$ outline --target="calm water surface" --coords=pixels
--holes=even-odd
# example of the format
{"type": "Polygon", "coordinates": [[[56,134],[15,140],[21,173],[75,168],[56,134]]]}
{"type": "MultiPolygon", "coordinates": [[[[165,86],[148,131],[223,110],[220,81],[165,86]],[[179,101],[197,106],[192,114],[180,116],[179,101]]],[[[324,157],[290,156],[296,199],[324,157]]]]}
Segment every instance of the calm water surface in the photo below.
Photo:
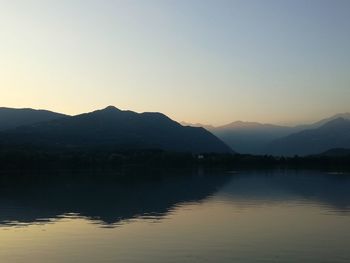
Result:
{"type": "Polygon", "coordinates": [[[330,173],[314,171],[242,171],[244,172],[178,173],[160,176],[133,176],[120,178],[112,172],[45,176],[25,176],[15,179],[10,175],[2,174],[0,182],[0,262],[8,263],[93,262],[150,262],[154,263],[183,262],[350,262],[350,174],[330,173]]]}

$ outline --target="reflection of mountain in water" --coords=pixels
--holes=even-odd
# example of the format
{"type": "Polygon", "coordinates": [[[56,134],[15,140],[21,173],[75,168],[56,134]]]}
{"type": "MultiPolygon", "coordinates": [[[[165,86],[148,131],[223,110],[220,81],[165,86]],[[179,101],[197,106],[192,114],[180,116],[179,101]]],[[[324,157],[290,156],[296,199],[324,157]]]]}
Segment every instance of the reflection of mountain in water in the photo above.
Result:
{"type": "Polygon", "coordinates": [[[338,175],[315,171],[284,171],[257,171],[253,172],[242,172],[229,176],[225,173],[202,175],[182,172],[156,176],[146,176],[142,173],[136,176],[116,176],[111,172],[55,175],[31,176],[24,175],[20,177],[0,176],[0,225],[7,226],[15,226],[22,223],[31,224],[55,220],[72,213],[80,217],[85,217],[103,226],[113,226],[125,220],[141,217],[150,217],[154,219],[160,219],[181,203],[188,202],[199,202],[214,195],[242,208],[254,206],[270,205],[274,203],[285,205],[291,202],[303,203],[326,207],[328,211],[340,213],[350,212],[350,176],[343,174],[338,175]]]}
{"type": "Polygon", "coordinates": [[[25,175],[20,179],[12,180],[10,185],[7,178],[3,178],[0,190],[0,221],[2,225],[17,225],[23,223],[31,224],[50,221],[59,218],[63,215],[72,213],[105,224],[115,224],[122,220],[145,216],[150,216],[154,218],[160,218],[181,202],[198,202],[213,194],[230,178],[226,175],[204,176],[196,174],[186,174],[148,177],[136,176],[116,179],[114,174],[102,174],[51,176],[36,176],[25,179],[25,175]]]}

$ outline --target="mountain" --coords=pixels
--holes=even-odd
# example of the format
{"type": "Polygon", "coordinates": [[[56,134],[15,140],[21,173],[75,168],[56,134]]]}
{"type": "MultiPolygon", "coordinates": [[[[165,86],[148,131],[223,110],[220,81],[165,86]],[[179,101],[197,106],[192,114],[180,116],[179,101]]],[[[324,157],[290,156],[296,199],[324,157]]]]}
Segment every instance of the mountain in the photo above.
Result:
{"type": "Polygon", "coordinates": [[[269,124],[263,124],[255,122],[247,122],[237,121],[229,124],[211,129],[210,131],[230,146],[240,153],[262,154],[265,146],[273,140],[277,138],[285,136],[293,132],[293,128],[289,127],[269,124]]]}
{"type": "Polygon", "coordinates": [[[209,125],[181,123],[184,125],[188,125],[196,127],[203,127],[218,137],[233,149],[240,153],[247,154],[273,154],[270,150],[269,144],[276,140],[287,136],[296,133],[303,131],[303,130],[316,129],[333,120],[341,118],[350,120],[350,113],[340,113],[311,124],[300,125],[293,127],[268,124],[264,124],[256,122],[252,122],[236,121],[226,125],[216,127],[209,125]]]}
{"type": "Polygon", "coordinates": [[[194,127],[202,127],[209,131],[219,138],[236,151],[243,154],[263,154],[267,144],[273,140],[278,138],[283,137],[294,132],[295,128],[291,127],[274,125],[270,124],[263,124],[256,122],[252,122],[236,121],[229,124],[221,126],[216,127],[211,125],[203,125],[199,123],[193,124],[181,122],[182,125],[186,125],[194,127]]]}
{"type": "Polygon", "coordinates": [[[35,124],[36,123],[66,117],[67,115],[62,114],[45,110],[37,110],[28,108],[18,109],[12,108],[0,107],[0,130],[12,129],[19,126],[35,124]]]}
{"type": "Polygon", "coordinates": [[[342,118],[338,118],[330,121],[324,124],[318,128],[306,130],[301,131],[279,139],[275,140],[268,146],[266,151],[271,154],[278,155],[305,155],[318,154],[334,148],[350,148],[350,120],[342,118]]]}
{"type": "Polygon", "coordinates": [[[70,116],[49,121],[23,126],[9,130],[2,134],[3,142],[21,144],[62,147],[66,148],[87,147],[106,147],[116,149],[159,149],[171,151],[200,153],[204,152],[227,153],[233,151],[219,139],[203,128],[185,127],[167,117],[160,113],[138,113],[130,111],[123,111],[111,106],[104,109],[74,116],[70,116]]]}
{"type": "Polygon", "coordinates": [[[313,129],[318,128],[327,123],[333,120],[341,118],[348,120],[350,120],[350,113],[341,113],[334,115],[330,117],[326,118],[311,124],[300,125],[295,127],[295,129],[300,131],[308,129],[313,129]]]}
{"type": "Polygon", "coordinates": [[[350,156],[350,149],[340,148],[334,148],[336,149],[331,149],[327,151],[320,154],[320,156],[337,157],[343,157],[350,156]]]}
{"type": "Polygon", "coordinates": [[[215,128],[214,126],[210,125],[203,124],[199,123],[190,123],[182,121],[182,122],[179,123],[183,126],[199,127],[201,127],[209,131],[214,130],[215,128]]]}

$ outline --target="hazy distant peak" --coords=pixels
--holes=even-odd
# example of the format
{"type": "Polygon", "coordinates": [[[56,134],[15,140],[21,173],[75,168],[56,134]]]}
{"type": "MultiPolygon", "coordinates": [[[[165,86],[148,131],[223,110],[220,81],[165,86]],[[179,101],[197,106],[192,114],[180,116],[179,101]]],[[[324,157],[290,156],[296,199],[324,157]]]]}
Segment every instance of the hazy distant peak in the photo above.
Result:
{"type": "Polygon", "coordinates": [[[339,118],[350,119],[350,113],[348,112],[344,113],[340,113],[333,116],[333,118],[339,118]]]}
{"type": "Polygon", "coordinates": [[[346,124],[350,124],[350,120],[346,119],[342,117],[338,117],[338,118],[331,120],[330,121],[326,123],[322,126],[319,128],[330,128],[342,126],[345,124],[346,126],[346,124]]]}
{"type": "Polygon", "coordinates": [[[238,120],[239,121],[235,121],[230,123],[226,125],[223,126],[230,127],[250,127],[265,125],[257,122],[249,122],[238,120]]]}
{"type": "Polygon", "coordinates": [[[240,121],[235,121],[223,126],[217,127],[217,129],[250,129],[269,128],[286,128],[288,127],[282,126],[277,125],[269,124],[254,122],[248,122],[242,121],[238,120],[240,121]]]}
{"type": "Polygon", "coordinates": [[[323,125],[328,123],[333,120],[340,118],[342,118],[346,120],[350,120],[350,113],[346,112],[347,113],[340,113],[327,118],[321,120],[315,123],[311,124],[301,125],[296,127],[300,130],[305,129],[310,129],[317,128],[323,126],[323,125]]]}
{"type": "Polygon", "coordinates": [[[214,129],[215,129],[215,127],[211,125],[209,125],[198,123],[190,123],[182,121],[179,123],[183,126],[199,127],[203,128],[210,131],[214,129]]]}
{"type": "Polygon", "coordinates": [[[267,150],[270,154],[285,155],[294,155],[296,154],[301,155],[316,154],[327,151],[327,150],[337,148],[350,148],[350,120],[341,117],[337,117],[318,127],[306,129],[282,138],[273,141],[269,146],[267,150]]]}

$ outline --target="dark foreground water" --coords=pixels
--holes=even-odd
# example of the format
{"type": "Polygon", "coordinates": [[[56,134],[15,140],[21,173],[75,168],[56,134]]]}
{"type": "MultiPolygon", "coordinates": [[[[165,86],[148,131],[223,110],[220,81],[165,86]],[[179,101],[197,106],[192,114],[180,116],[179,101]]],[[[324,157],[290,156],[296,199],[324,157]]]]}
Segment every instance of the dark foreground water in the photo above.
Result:
{"type": "Polygon", "coordinates": [[[146,174],[116,179],[113,172],[97,173],[59,174],[47,176],[21,176],[15,180],[11,175],[2,174],[0,182],[0,262],[9,263],[72,262],[76,263],[131,262],[165,263],[170,262],[310,262],[350,262],[350,175],[346,174],[311,171],[246,171],[226,173],[219,172],[187,174],[179,172],[161,176],[146,174]]]}

